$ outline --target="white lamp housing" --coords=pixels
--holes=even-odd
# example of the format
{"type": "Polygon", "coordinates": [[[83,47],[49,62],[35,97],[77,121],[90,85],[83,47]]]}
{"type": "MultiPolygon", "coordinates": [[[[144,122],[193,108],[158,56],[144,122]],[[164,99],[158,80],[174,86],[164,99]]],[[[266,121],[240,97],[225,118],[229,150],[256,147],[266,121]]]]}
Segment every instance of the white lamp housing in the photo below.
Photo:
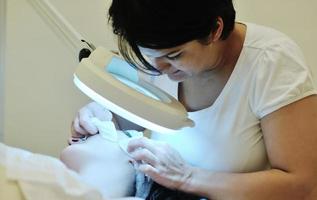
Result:
{"type": "Polygon", "coordinates": [[[114,113],[136,124],[148,129],[161,133],[171,133],[184,127],[190,127],[194,126],[194,122],[187,117],[187,113],[183,105],[170,95],[158,88],[138,78],[136,70],[120,58],[106,49],[99,47],[87,58],[82,59],[74,75],[74,83],[82,92],[101,105],[105,107],[114,113]]]}

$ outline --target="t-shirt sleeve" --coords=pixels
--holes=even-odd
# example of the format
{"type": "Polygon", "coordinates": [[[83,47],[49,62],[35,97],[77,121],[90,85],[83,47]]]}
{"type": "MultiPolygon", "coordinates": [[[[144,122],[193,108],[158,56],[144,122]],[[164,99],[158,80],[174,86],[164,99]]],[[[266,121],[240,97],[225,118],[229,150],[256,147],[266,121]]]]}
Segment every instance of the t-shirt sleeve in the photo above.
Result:
{"type": "Polygon", "coordinates": [[[288,39],[282,41],[274,42],[267,44],[267,47],[263,52],[254,71],[253,82],[251,86],[250,104],[251,108],[258,118],[260,119],[284,106],[303,98],[317,93],[317,91],[313,81],[311,72],[306,64],[300,49],[295,43],[288,39]]]}

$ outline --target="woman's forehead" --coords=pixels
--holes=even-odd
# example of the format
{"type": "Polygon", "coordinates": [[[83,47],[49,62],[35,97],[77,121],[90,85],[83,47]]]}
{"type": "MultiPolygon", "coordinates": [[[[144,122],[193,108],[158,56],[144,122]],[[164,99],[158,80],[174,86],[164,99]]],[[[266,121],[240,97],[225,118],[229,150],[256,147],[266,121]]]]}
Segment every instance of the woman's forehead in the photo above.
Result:
{"type": "Polygon", "coordinates": [[[142,47],[139,46],[140,52],[144,55],[152,57],[160,57],[179,52],[190,47],[193,44],[191,44],[193,41],[175,47],[163,49],[154,49],[142,47]]]}
{"type": "Polygon", "coordinates": [[[160,49],[153,49],[141,47],[139,47],[140,50],[142,54],[150,57],[162,57],[167,55],[171,53],[172,52],[179,51],[180,49],[181,48],[176,48],[160,49]]]}

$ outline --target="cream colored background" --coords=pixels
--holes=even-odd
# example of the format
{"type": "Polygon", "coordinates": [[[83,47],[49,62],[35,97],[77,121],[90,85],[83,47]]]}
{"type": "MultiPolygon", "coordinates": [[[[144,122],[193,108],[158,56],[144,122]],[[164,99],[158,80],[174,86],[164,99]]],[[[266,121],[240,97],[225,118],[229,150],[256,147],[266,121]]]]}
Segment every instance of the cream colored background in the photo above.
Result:
{"type": "MultiPolygon", "coordinates": [[[[57,156],[61,150],[66,146],[66,140],[69,135],[71,121],[79,108],[89,101],[87,97],[81,94],[75,87],[72,82],[72,74],[75,68],[78,63],[77,59],[78,55],[74,53],[65,45],[63,40],[51,30],[29,3],[31,0],[7,0],[7,24],[6,31],[7,35],[5,76],[5,82],[4,139],[7,144],[24,148],[37,152],[57,156]]],[[[111,46],[112,40],[112,34],[106,32],[106,5],[104,0],[52,0],[52,2],[57,8],[87,40],[99,45],[106,46],[111,46]]]]}
{"type": "Polygon", "coordinates": [[[6,21],[6,8],[5,10],[6,5],[6,1],[4,0],[0,0],[0,141],[3,141],[4,131],[4,106],[4,70],[5,60],[4,62],[5,56],[5,31],[4,29],[6,21]]]}
{"type": "MultiPolygon", "coordinates": [[[[0,86],[0,96],[4,95],[0,102],[4,102],[4,110],[0,110],[0,126],[3,122],[0,133],[4,133],[4,139],[7,144],[28,149],[37,152],[57,156],[66,143],[69,132],[70,123],[77,110],[89,100],[74,87],[72,81],[72,74],[77,64],[77,54],[72,53],[64,42],[50,29],[29,4],[28,0],[7,0],[6,30],[2,25],[0,35],[5,29],[7,45],[1,44],[0,49],[6,49],[6,66],[0,70],[4,70],[4,74],[0,75],[1,82],[5,82],[3,91],[0,86]]],[[[257,23],[270,26],[286,33],[301,46],[306,56],[308,64],[312,67],[315,75],[317,74],[317,62],[314,49],[317,43],[316,37],[317,33],[316,18],[317,2],[313,0],[269,0],[265,1],[255,0],[235,0],[239,20],[257,23]]],[[[87,40],[93,42],[96,46],[101,45],[110,48],[115,48],[111,32],[106,23],[106,6],[110,2],[106,0],[50,0],[56,7],[87,40]]]]}
{"type": "Polygon", "coordinates": [[[316,57],[317,33],[317,12],[316,14],[317,6],[317,0],[268,0],[264,1],[258,0],[235,0],[235,2],[237,13],[237,17],[241,20],[270,26],[285,33],[293,39],[302,49],[305,55],[307,61],[314,73],[316,82],[317,82],[317,61],[316,57]]]}

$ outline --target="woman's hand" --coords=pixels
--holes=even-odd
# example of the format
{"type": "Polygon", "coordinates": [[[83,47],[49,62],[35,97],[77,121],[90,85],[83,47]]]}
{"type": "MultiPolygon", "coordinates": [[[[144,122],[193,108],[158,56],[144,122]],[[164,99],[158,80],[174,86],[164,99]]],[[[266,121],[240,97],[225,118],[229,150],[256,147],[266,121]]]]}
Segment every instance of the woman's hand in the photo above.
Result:
{"type": "Polygon", "coordinates": [[[91,102],[79,110],[79,111],[72,123],[71,132],[73,138],[81,138],[99,133],[97,128],[93,123],[91,119],[93,118],[97,118],[102,121],[111,121],[112,119],[112,114],[111,112],[95,102],[91,102]]]}
{"type": "Polygon", "coordinates": [[[141,171],[152,178],[157,183],[171,189],[181,189],[182,186],[187,183],[191,177],[192,173],[192,167],[187,164],[183,159],[179,153],[166,143],[156,141],[148,139],[144,137],[143,138],[135,139],[130,141],[128,147],[128,151],[131,155],[132,158],[136,161],[135,166],[137,166],[137,169],[141,171]]]}

